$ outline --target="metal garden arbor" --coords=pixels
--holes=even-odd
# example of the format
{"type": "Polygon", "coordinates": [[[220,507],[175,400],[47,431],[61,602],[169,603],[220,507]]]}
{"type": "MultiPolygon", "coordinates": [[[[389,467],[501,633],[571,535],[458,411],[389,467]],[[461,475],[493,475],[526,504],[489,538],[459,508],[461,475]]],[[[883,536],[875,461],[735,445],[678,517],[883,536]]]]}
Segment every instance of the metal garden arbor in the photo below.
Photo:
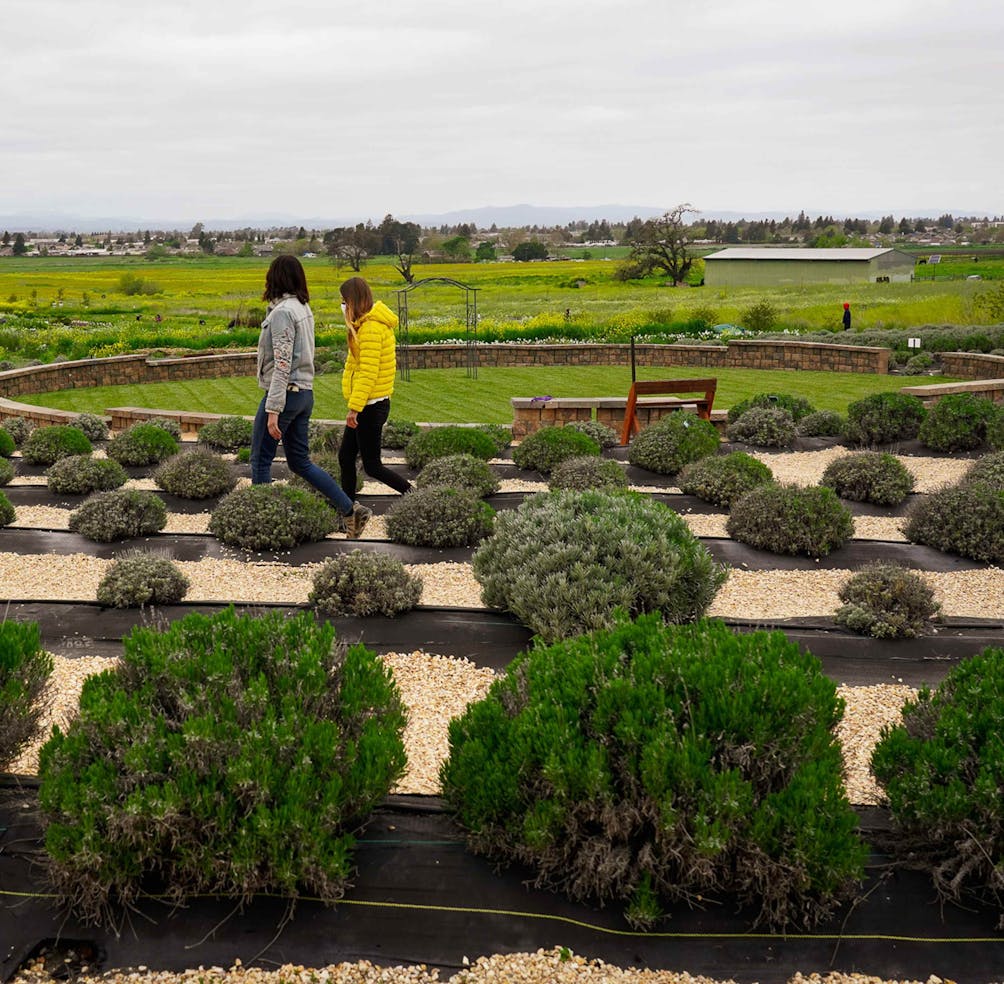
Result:
{"type": "Polygon", "coordinates": [[[409,330],[409,296],[412,291],[432,284],[444,284],[464,291],[465,319],[465,367],[469,378],[477,378],[478,363],[477,340],[477,289],[447,277],[432,277],[416,281],[401,289],[396,291],[399,323],[398,328],[399,355],[398,362],[399,372],[403,380],[410,381],[409,330]]]}

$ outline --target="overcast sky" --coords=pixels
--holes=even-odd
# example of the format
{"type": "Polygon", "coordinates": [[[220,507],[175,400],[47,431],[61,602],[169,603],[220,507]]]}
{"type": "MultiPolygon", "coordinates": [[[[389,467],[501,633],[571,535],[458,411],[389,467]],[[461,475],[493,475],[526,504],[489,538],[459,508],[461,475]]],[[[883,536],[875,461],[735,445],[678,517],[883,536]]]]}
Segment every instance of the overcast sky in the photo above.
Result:
{"type": "Polygon", "coordinates": [[[5,82],[0,108],[0,214],[55,212],[185,220],[271,216],[340,218],[441,212],[487,205],[594,205],[611,203],[666,207],[685,201],[705,210],[916,214],[916,209],[1004,213],[1004,71],[1004,9],[998,0],[697,0],[364,0],[4,0],[0,46],[5,82]]]}

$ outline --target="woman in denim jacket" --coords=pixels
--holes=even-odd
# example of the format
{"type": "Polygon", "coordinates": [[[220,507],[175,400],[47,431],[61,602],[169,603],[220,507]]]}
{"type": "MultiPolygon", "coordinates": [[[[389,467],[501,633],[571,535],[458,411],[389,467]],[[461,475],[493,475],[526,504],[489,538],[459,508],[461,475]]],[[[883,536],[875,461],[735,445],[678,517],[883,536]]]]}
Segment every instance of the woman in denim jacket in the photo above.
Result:
{"type": "Polygon", "coordinates": [[[252,484],[265,484],[271,482],[271,467],[280,438],[283,443],[289,468],[320,492],[342,517],[348,538],[358,538],[371,515],[371,511],[352,500],[329,474],[310,460],[308,445],[308,429],[313,406],[314,348],[314,323],[303,266],[295,256],[283,255],[274,259],[267,272],[263,299],[269,304],[258,344],[257,367],[258,386],[266,392],[258,408],[253,425],[251,456],[252,484]]]}

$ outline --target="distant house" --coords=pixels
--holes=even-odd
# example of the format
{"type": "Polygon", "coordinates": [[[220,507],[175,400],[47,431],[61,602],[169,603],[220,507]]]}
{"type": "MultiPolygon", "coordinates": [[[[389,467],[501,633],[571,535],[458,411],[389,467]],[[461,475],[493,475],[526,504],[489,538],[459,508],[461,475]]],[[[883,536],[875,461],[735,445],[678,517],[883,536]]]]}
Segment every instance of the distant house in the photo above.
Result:
{"type": "Polygon", "coordinates": [[[813,283],[849,284],[886,281],[891,282],[910,282],[914,271],[913,256],[892,248],[760,248],[727,248],[705,257],[705,284],[709,286],[794,286],[813,283]]]}

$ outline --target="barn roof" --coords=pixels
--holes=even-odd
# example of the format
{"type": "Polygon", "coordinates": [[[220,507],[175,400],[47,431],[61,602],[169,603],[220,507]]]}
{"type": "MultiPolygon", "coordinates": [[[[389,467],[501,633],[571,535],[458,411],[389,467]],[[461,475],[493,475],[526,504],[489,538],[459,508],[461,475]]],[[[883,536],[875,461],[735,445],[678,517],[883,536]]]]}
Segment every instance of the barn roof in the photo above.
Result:
{"type": "Polygon", "coordinates": [[[892,248],[812,248],[755,247],[751,248],[727,248],[704,257],[705,261],[716,260],[781,260],[814,261],[869,261],[881,255],[892,252],[892,248]]]}

